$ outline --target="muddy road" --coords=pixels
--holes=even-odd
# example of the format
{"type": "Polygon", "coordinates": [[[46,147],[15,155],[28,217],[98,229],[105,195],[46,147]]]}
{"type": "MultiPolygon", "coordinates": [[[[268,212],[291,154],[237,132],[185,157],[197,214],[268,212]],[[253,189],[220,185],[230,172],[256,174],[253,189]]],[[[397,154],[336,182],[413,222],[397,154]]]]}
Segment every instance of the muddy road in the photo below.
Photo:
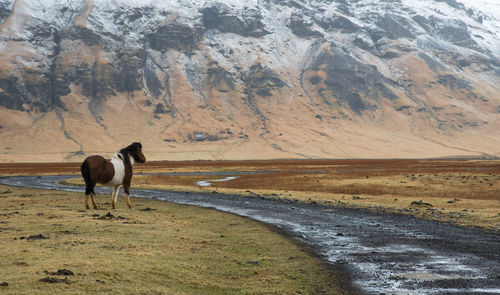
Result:
{"type": "MultiPolygon", "coordinates": [[[[337,270],[347,271],[357,293],[372,294],[500,294],[500,235],[476,229],[468,229],[402,215],[369,212],[364,210],[327,207],[314,204],[308,204],[255,197],[246,197],[216,194],[185,193],[149,190],[137,190],[132,188],[132,196],[157,199],[170,202],[200,206],[233,213],[273,225],[291,235],[323,257],[337,270]]],[[[0,184],[28,187],[83,192],[83,187],[60,185],[59,182],[72,176],[21,176],[0,178],[0,184]]],[[[99,187],[96,192],[110,194],[112,189],[99,187]]]]}

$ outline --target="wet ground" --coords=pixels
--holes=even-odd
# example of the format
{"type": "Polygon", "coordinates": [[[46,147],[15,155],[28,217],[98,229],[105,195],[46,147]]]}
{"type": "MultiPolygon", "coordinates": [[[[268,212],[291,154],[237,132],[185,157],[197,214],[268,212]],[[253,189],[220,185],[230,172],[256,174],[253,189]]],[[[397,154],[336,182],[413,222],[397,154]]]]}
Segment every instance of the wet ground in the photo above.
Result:
{"type": "MultiPolygon", "coordinates": [[[[337,270],[347,271],[354,287],[361,293],[370,294],[500,294],[500,235],[477,229],[462,228],[437,222],[418,219],[408,216],[385,213],[378,213],[355,209],[336,208],[310,204],[255,197],[246,197],[216,194],[185,193],[149,190],[132,190],[132,196],[157,199],[177,203],[195,205],[233,213],[273,225],[291,235],[323,257],[337,270]]],[[[59,182],[70,176],[24,176],[18,177],[0,178],[0,184],[39,188],[75,191],[83,191],[82,187],[60,185],[59,182]]],[[[98,193],[111,193],[110,188],[97,188],[98,193]]]]}

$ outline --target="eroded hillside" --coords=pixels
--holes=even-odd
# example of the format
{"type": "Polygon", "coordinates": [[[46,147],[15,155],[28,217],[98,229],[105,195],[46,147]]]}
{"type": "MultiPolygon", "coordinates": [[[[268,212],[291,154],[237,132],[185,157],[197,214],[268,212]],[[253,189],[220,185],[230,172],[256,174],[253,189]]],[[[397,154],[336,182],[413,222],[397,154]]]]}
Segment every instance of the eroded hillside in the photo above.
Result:
{"type": "Polygon", "coordinates": [[[96,1],[69,1],[63,2],[18,0],[0,2],[0,152],[3,161],[75,161],[90,153],[111,153],[133,141],[141,141],[151,159],[315,158],[366,158],[473,156],[499,156],[500,132],[500,58],[499,21],[494,12],[466,6],[459,1],[323,1],[257,1],[241,3],[237,1],[96,1]]]}

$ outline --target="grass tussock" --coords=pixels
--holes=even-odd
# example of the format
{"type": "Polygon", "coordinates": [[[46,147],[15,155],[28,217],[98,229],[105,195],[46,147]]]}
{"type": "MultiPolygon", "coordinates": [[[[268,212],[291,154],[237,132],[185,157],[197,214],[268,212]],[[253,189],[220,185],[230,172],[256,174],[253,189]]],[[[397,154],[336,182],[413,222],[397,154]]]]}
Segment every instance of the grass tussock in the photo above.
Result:
{"type": "Polygon", "coordinates": [[[97,200],[102,210],[83,210],[83,193],[60,192],[0,186],[0,263],[0,294],[77,294],[100,293],[123,294],[297,294],[340,294],[339,280],[316,259],[310,256],[291,241],[270,229],[250,220],[216,211],[143,199],[132,199],[135,210],[121,209],[109,211],[109,196],[98,195],[97,200]]]}

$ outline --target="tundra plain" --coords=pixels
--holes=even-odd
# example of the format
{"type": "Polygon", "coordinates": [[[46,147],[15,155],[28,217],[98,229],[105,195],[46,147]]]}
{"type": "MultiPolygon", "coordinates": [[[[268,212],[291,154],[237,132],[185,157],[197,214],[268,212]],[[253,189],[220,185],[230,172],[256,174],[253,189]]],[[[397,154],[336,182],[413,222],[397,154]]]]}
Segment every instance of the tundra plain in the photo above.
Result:
{"type": "MultiPolygon", "coordinates": [[[[478,227],[497,232],[500,231],[500,160],[460,160],[438,159],[424,160],[402,159],[400,160],[276,160],[254,161],[161,161],[151,162],[135,167],[132,188],[150,188],[181,191],[202,191],[296,200],[304,202],[315,202],[330,206],[351,207],[385,211],[441,221],[469,227],[478,227]],[[209,174],[214,173],[221,173],[228,176],[241,171],[259,173],[251,174],[234,174],[237,178],[227,181],[216,181],[205,187],[197,185],[196,181],[206,181],[225,178],[209,174]]],[[[0,163],[0,175],[47,174],[79,174],[79,163],[60,163],[20,164],[0,163]]],[[[83,184],[83,180],[78,177],[66,180],[72,184],[83,184]]]]}

